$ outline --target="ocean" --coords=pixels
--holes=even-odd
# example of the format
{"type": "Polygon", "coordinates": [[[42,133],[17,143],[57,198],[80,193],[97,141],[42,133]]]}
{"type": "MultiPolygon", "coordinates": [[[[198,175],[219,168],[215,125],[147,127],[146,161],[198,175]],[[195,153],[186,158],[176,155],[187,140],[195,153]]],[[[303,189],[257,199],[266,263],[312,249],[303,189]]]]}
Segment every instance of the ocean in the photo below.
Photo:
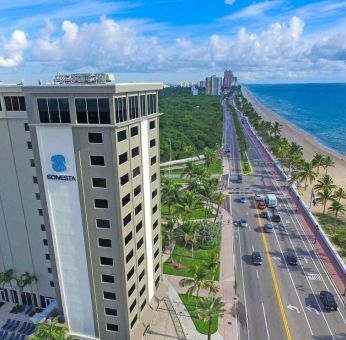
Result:
{"type": "Polygon", "coordinates": [[[259,102],[273,111],[289,122],[313,136],[317,141],[331,149],[346,156],[346,84],[272,84],[268,85],[256,84],[246,85],[246,87],[255,95],[259,102]]]}

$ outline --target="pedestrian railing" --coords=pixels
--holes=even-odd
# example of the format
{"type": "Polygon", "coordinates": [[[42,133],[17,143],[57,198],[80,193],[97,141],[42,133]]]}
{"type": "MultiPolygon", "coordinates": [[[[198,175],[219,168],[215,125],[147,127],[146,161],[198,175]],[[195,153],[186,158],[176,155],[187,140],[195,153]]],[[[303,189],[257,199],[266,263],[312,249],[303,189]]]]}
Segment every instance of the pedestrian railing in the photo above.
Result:
{"type": "Polygon", "coordinates": [[[178,338],[178,339],[182,340],[186,340],[188,338],[186,338],[184,330],[179,318],[175,310],[171,301],[168,296],[165,296],[163,299],[173,322],[178,338]]]}

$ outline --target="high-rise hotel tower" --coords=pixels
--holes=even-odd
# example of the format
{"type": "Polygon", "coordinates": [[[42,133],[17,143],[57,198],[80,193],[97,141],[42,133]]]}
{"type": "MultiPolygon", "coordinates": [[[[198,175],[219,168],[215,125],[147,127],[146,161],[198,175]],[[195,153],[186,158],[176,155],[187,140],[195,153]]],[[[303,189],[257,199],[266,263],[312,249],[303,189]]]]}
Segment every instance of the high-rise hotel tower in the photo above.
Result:
{"type": "Polygon", "coordinates": [[[27,271],[39,279],[21,293],[13,281],[0,291],[0,300],[31,304],[44,307],[56,300],[64,315],[71,334],[82,339],[140,339],[153,316],[158,302],[163,293],[161,258],[160,210],[159,134],[158,91],[163,88],[162,84],[142,84],[58,85],[30,86],[0,86],[0,93],[0,234],[0,273],[12,268],[15,276],[27,271]]]}

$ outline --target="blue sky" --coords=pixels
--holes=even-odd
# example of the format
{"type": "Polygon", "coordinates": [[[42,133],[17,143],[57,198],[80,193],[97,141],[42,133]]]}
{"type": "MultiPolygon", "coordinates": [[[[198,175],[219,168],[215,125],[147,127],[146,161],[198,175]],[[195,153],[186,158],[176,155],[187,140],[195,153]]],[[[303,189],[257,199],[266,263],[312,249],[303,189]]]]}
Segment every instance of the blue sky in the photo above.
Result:
{"type": "Polygon", "coordinates": [[[270,0],[262,1],[240,0],[202,0],[198,1],[178,0],[134,0],[130,1],[90,0],[29,0],[0,0],[0,79],[4,82],[17,82],[23,79],[25,83],[36,83],[39,78],[48,81],[57,73],[104,71],[115,73],[117,81],[161,81],[172,83],[187,80],[197,81],[210,74],[221,74],[225,68],[231,68],[242,82],[266,83],[299,82],[346,82],[346,1],[270,0]]]}

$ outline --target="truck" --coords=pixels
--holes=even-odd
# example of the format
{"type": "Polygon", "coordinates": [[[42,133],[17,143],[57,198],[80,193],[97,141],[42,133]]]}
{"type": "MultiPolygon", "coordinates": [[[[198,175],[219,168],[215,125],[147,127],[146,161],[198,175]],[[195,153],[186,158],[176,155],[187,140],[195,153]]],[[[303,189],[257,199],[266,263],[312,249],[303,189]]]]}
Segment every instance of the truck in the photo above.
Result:
{"type": "Polygon", "coordinates": [[[275,208],[277,205],[277,199],[275,195],[273,194],[267,194],[265,200],[265,202],[268,208],[275,208]]]}

